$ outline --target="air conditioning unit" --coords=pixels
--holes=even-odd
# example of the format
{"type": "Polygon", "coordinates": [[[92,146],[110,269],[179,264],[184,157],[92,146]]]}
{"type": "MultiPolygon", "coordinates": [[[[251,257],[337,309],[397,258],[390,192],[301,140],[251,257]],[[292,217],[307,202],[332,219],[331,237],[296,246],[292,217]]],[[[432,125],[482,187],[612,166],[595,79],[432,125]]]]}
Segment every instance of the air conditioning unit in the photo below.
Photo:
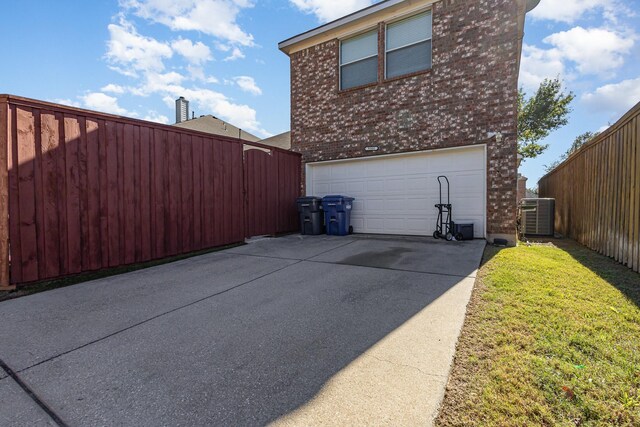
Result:
{"type": "Polygon", "coordinates": [[[526,198],[521,200],[520,206],[521,216],[521,227],[523,235],[550,236],[554,236],[554,225],[555,199],[535,198],[526,198]]]}

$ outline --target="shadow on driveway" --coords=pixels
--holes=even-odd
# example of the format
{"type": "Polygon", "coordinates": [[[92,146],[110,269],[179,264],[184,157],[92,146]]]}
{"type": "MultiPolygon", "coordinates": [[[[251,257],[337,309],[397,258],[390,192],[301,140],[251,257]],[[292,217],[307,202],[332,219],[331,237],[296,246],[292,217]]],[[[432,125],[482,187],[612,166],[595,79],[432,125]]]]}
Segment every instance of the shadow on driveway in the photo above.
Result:
{"type": "Polygon", "coordinates": [[[458,242],[464,266],[446,274],[433,273],[451,261],[451,245],[426,239],[320,238],[312,239],[289,236],[107,279],[0,303],[1,341],[0,357],[69,425],[121,424],[128,425],[256,425],[270,423],[301,408],[328,392],[333,403],[306,416],[335,416],[343,393],[356,395],[381,411],[392,410],[424,418],[422,410],[436,410],[425,403],[402,402],[430,391],[425,388],[443,389],[473,281],[469,276],[479,264],[485,242],[458,242]],[[355,376],[343,377],[338,395],[325,388],[357,361],[359,369],[355,376]],[[296,246],[317,245],[317,249],[298,257],[296,246]],[[380,265],[370,265],[375,250],[385,254],[380,265]],[[107,293],[123,291],[124,297],[107,293]]]}

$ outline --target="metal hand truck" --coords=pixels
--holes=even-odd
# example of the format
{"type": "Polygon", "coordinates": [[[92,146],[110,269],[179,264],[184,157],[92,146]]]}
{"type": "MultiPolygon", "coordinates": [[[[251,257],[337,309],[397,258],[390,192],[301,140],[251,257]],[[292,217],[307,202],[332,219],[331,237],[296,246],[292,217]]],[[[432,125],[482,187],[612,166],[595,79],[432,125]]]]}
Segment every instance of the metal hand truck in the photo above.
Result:
{"type": "Polygon", "coordinates": [[[448,178],[445,176],[438,176],[437,178],[439,185],[439,204],[434,205],[438,211],[438,216],[436,225],[436,229],[432,235],[436,239],[444,238],[448,241],[454,240],[454,224],[452,220],[452,206],[450,202],[450,186],[448,178]],[[446,203],[443,203],[442,196],[442,179],[446,180],[447,190],[447,196],[446,203]]]}

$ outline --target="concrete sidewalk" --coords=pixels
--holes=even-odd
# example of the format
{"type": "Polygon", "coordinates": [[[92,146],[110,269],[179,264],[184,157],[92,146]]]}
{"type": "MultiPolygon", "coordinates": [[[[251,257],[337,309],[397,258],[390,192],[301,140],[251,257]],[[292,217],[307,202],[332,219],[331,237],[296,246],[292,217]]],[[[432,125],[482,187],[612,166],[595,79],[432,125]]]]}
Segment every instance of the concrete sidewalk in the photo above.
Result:
{"type": "MultiPolygon", "coordinates": [[[[485,243],[481,241],[447,243],[431,239],[375,237],[288,236],[283,238],[261,240],[244,246],[0,303],[0,357],[44,405],[69,425],[219,425],[260,425],[272,422],[288,425],[401,424],[430,424],[442,398],[457,339],[485,243]]],[[[0,371],[0,425],[51,424],[45,411],[10,378],[0,371]]]]}

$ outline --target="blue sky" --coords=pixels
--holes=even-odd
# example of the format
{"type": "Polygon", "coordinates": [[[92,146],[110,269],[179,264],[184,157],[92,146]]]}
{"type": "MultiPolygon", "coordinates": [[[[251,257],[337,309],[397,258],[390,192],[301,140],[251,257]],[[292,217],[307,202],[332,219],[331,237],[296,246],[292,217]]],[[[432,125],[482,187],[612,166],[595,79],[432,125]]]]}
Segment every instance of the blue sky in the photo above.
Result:
{"type": "MultiPolygon", "coordinates": [[[[277,49],[277,42],[373,3],[369,0],[139,0],[46,1],[24,0],[3,5],[4,24],[0,28],[0,37],[6,41],[0,48],[4,66],[0,68],[0,92],[59,102],[112,113],[171,123],[175,120],[173,100],[180,94],[188,98],[196,114],[214,114],[262,137],[289,130],[289,59],[277,49]]],[[[525,161],[521,169],[531,188],[544,173],[544,165],[553,162],[566,150],[576,136],[586,131],[597,131],[612,123],[640,100],[640,16],[640,0],[542,0],[540,5],[527,17],[520,84],[530,93],[544,77],[562,76],[567,88],[576,94],[569,125],[552,135],[546,142],[550,144],[549,150],[537,159],[525,161]]]]}

